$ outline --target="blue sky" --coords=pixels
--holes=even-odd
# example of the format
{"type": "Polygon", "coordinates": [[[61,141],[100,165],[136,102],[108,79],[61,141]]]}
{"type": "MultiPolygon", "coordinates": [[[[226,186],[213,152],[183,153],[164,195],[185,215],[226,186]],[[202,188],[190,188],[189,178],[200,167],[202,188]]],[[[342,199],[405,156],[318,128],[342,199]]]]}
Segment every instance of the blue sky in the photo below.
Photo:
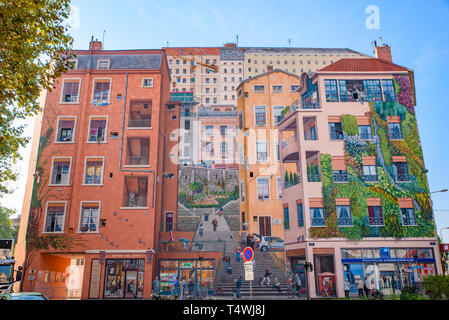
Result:
{"type": "MultiPolygon", "coordinates": [[[[97,0],[72,0],[73,10],[71,35],[76,49],[87,49],[91,36],[102,39],[104,30],[105,49],[132,49],[159,48],[168,46],[221,46],[225,43],[235,41],[238,34],[240,46],[259,46],[287,47],[290,38],[292,47],[348,48],[373,56],[372,41],[380,37],[391,47],[393,62],[414,69],[417,103],[416,111],[426,167],[429,171],[428,177],[431,191],[449,188],[449,172],[448,168],[449,150],[449,96],[447,92],[446,75],[449,71],[449,1],[348,1],[344,0],[334,1],[265,1],[231,0],[221,1],[209,0],[181,1],[123,0],[119,1],[97,0]],[[371,15],[364,10],[371,5],[379,7],[379,29],[368,29],[365,22],[371,15]]],[[[24,161],[19,164],[22,176],[13,195],[0,199],[3,205],[21,210],[29,152],[27,147],[24,151],[24,161]]],[[[443,227],[449,227],[449,192],[432,194],[438,231],[443,227]]],[[[449,230],[443,230],[443,239],[449,243],[449,230]]],[[[27,133],[32,135],[32,124],[27,133]]]]}

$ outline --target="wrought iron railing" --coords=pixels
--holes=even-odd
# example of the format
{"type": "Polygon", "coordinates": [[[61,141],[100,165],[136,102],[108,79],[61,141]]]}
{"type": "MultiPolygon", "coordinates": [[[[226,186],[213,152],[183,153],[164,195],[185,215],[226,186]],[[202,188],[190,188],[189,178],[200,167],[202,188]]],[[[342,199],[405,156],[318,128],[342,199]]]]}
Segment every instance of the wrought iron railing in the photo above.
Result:
{"type": "Polygon", "coordinates": [[[384,225],[383,218],[382,216],[378,217],[369,217],[369,221],[370,225],[374,226],[377,225],[384,225]]]}
{"type": "Polygon", "coordinates": [[[292,136],[282,141],[282,148],[284,148],[288,145],[292,143],[297,141],[297,135],[293,135],[295,136],[292,136]]]}
{"type": "Polygon", "coordinates": [[[320,182],[321,180],[320,174],[307,174],[308,183],[309,182],[320,182]]]}
{"type": "Polygon", "coordinates": [[[337,223],[338,226],[351,226],[352,224],[352,218],[350,217],[345,217],[341,218],[338,218],[337,223]]]}
{"type": "Polygon", "coordinates": [[[325,223],[325,219],[320,217],[321,218],[311,218],[311,226],[323,226],[327,225],[325,223]]]}
{"type": "Polygon", "coordinates": [[[406,174],[397,174],[397,176],[396,181],[401,182],[409,181],[409,175],[405,173],[406,174]]]}
{"type": "Polygon", "coordinates": [[[307,140],[318,140],[317,135],[315,134],[308,133],[304,133],[304,139],[307,140]]]}
{"type": "Polygon", "coordinates": [[[376,175],[372,174],[370,175],[364,175],[364,181],[367,182],[376,182],[378,181],[378,177],[376,173],[376,175]]]}
{"type": "Polygon", "coordinates": [[[343,133],[335,132],[331,132],[330,135],[330,139],[333,140],[342,140],[343,138],[343,133]]]}
{"type": "Polygon", "coordinates": [[[128,127],[151,127],[151,119],[129,119],[128,123],[128,127]]]}
{"type": "Polygon", "coordinates": [[[334,172],[333,175],[334,182],[347,182],[348,180],[348,176],[347,171],[342,171],[344,172],[334,172]]]}

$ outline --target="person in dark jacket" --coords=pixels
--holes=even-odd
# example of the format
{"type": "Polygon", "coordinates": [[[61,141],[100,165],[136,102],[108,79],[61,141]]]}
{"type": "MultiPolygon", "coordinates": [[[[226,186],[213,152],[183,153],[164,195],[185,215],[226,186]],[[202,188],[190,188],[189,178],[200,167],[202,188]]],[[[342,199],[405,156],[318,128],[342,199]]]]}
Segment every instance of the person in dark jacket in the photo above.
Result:
{"type": "Polygon", "coordinates": [[[240,292],[242,284],[242,276],[240,276],[238,280],[236,282],[236,297],[239,298],[241,297],[241,292],[240,292]]]}

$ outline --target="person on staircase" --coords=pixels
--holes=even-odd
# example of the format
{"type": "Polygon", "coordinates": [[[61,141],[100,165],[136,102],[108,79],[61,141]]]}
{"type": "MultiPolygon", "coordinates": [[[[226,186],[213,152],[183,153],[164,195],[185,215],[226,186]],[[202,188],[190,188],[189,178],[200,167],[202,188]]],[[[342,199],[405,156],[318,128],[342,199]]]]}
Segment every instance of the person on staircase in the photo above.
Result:
{"type": "Polygon", "coordinates": [[[265,272],[265,274],[262,281],[260,285],[262,287],[264,285],[265,281],[267,281],[267,285],[269,288],[270,282],[271,270],[270,266],[268,266],[265,272]]]}
{"type": "Polygon", "coordinates": [[[215,218],[212,220],[213,230],[215,233],[217,228],[218,223],[216,219],[215,218]]]}

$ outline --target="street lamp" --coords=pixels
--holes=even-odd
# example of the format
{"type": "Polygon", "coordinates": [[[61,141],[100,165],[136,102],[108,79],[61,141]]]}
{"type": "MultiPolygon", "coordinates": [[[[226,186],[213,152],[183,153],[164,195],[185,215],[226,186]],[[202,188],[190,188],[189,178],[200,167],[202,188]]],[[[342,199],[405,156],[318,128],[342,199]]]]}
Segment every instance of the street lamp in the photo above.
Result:
{"type": "Polygon", "coordinates": [[[447,189],[441,189],[441,190],[430,192],[430,194],[435,193],[442,192],[446,192],[449,190],[447,189]]]}

